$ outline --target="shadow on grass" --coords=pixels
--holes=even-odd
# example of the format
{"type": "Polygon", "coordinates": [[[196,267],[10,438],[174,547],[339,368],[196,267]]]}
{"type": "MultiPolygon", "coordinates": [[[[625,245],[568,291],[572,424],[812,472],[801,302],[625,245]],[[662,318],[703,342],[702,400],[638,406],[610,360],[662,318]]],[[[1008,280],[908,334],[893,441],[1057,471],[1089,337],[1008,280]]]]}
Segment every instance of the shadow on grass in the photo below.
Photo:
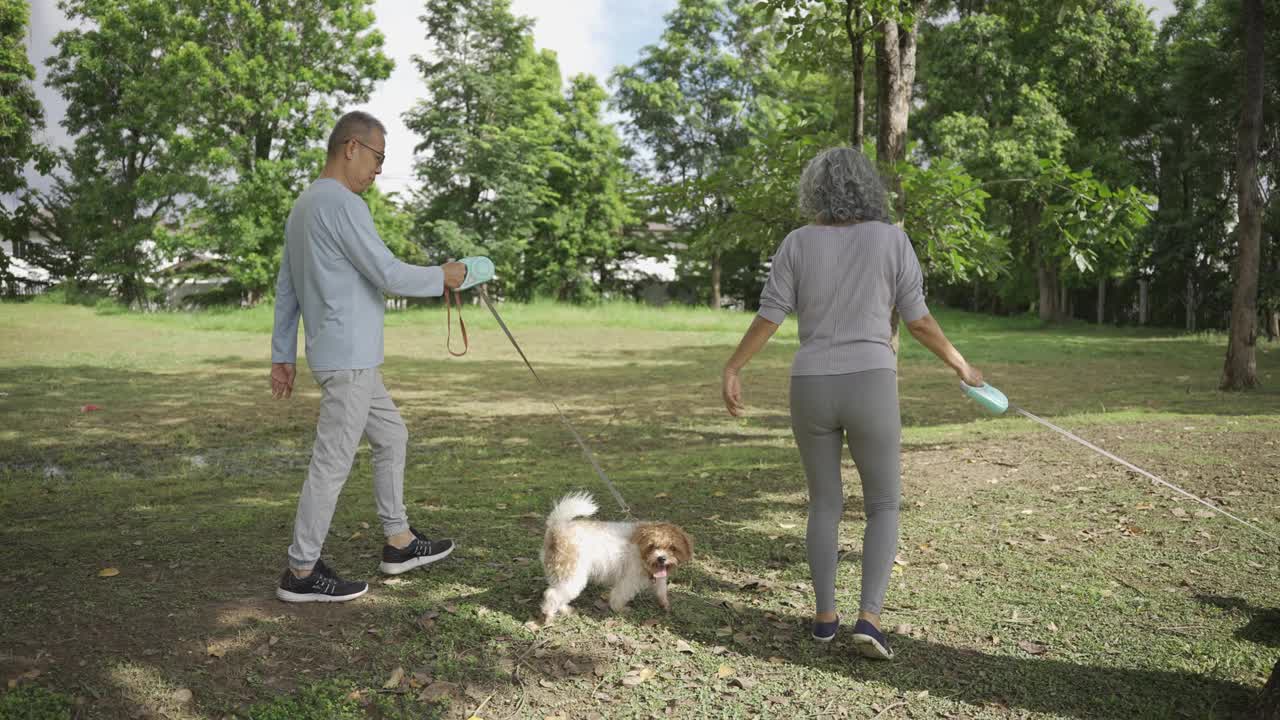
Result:
{"type": "Polygon", "coordinates": [[[1248,618],[1248,623],[1235,632],[1237,638],[1269,647],[1280,647],[1280,608],[1267,608],[1254,606],[1240,598],[1206,595],[1197,595],[1196,599],[1204,604],[1216,607],[1228,612],[1238,613],[1248,618]]]}

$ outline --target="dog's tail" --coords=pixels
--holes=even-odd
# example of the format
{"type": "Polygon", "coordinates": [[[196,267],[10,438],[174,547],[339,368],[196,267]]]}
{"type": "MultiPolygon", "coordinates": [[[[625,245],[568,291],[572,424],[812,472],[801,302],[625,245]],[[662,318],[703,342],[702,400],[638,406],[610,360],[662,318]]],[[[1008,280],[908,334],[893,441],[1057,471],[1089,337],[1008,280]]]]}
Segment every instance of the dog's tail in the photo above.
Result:
{"type": "Polygon", "coordinates": [[[578,517],[591,516],[597,512],[598,507],[591,495],[585,492],[576,492],[565,496],[558,501],[547,518],[547,527],[550,528],[565,524],[578,517]]]}

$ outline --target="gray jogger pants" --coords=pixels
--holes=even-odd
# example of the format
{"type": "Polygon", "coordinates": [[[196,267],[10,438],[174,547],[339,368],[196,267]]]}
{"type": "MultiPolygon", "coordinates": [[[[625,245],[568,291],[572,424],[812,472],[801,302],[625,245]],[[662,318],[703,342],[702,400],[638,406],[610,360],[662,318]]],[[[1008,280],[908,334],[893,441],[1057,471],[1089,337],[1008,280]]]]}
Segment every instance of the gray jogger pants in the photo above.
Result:
{"type": "Polygon", "coordinates": [[[373,452],[373,482],[375,501],[385,536],[407,531],[409,527],[403,499],[404,472],[408,433],[400,415],[384,385],[378,368],[356,370],[314,371],[313,375],[322,390],[316,437],[308,474],[299,499],[292,540],[288,553],[290,567],[309,570],[320,557],[323,544],[328,533],[339,495],[348,477],[361,437],[367,437],[373,452]]]}
{"type": "Polygon", "coordinates": [[[866,520],[862,556],[861,610],[877,614],[881,611],[897,549],[900,493],[900,424],[896,372],[888,369],[876,369],[842,375],[792,376],[790,402],[793,432],[802,458],[809,489],[808,523],[806,545],[819,613],[834,611],[839,525],[843,510],[843,491],[840,470],[842,447],[846,439],[861,478],[866,520]]]}

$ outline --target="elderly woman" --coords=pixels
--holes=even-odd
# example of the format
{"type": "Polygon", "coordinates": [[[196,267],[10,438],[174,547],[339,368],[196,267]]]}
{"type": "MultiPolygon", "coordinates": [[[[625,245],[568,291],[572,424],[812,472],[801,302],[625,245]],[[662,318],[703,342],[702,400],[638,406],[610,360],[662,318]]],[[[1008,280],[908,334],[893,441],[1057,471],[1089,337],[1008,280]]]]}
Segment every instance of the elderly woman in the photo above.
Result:
{"type": "Polygon", "coordinates": [[[723,371],[722,388],[725,405],[734,417],[744,412],[739,371],[768,341],[788,314],[797,314],[800,345],[791,367],[790,406],[793,432],[807,478],[809,495],[806,546],[816,598],[813,639],[825,642],[835,638],[839,623],[835,605],[838,529],[844,507],[840,468],[842,445],[846,440],[861,478],[866,519],[863,545],[860,611],[851,637],[862,656],[890,660],[893,652],[881,629],[880,614],[897,549],[900,489],[900,429],[895,352],[891,344],[891,313],[895,306],[913,336],[971,385],[982,385],[982,376],[949,342],[925,305],[920,265],[906,233],[889,222],[885,191],[871,163],[859,151],[836,147],[822,152],[805,167],[799,182],[799,207],[815,221],[791,232],[777,249],[756,317],[723,371]]]}

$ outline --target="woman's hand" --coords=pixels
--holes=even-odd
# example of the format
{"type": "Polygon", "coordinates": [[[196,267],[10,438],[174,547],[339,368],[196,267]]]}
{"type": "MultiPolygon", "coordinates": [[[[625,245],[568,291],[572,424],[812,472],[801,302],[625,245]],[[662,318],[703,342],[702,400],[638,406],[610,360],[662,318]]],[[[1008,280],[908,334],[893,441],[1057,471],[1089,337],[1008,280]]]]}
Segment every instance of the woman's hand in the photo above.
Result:
{"type": "Polygon", "coordinates": [[[741,381],[737,370],[725,368],[722,374],[722,396],[727,410],[733,417],[739,417],[746,411],[742,401],[741,381]]]}
{"type": "Polygon", "coordinates": [[[973,387],[981,387],[985,382],[982,374],[980,370],[966,362],[957,372],[957,375],[967,384],[973,387]]]}

